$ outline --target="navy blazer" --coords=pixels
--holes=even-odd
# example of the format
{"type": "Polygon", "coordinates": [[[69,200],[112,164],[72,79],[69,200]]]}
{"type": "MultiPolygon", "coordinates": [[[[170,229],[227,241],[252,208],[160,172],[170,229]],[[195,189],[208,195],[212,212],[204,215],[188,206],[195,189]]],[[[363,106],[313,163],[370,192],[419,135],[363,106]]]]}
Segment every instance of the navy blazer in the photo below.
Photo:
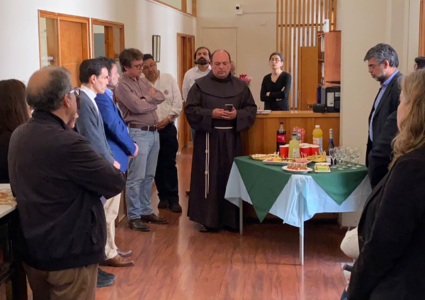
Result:
{"type": "Polygon", "coordinates": [[[110,148],[106,140],[102,117],[98,112],[95,106],[95,104],[83,90],[80,94],[81,102],[81,106],[78,112],[79,116],[76,121],[76,128],[79,133],[88,139],[92,146],[95,151],[109,162],[113,164],[115,160],[113,156],[110,148]]]}
{"type": "MultiPolygon", "coordinates": [[[[380,135],[382,132],[387,119],[393,112],[397,111],[401,89],[399,85],[399,78],[403,76],[400,71],[392,78],[392,79],[388,85],[376,109],[373,120],[373,137],[375,141],[379,140],[380,135]]],[[[370,152],[373,148],[373,143],[370,139],[370,134],[368,134],[368,138],[366,156],[366,164],[368,167],[369,163],[368,157],[370,152]]],[[[373,105],[368,120],[369,125],[374,109],[373,105]]],[[[379,93],[378,91],[375,101],[379,93]]]]}
{"type": "Polygon", "coordinates": [[[129,135],[127,126],[121,116],[120,112],[114,103],[112,98],[105,92],[104,94],[98,94],[95,100],[103,120],[104,128],[107,141],[115,159],[121,165],[120,169],[123,173],[127,170],[128,164],[128,156],[133,155],[136,150],[136,147],[134,141],[129,135]]]}

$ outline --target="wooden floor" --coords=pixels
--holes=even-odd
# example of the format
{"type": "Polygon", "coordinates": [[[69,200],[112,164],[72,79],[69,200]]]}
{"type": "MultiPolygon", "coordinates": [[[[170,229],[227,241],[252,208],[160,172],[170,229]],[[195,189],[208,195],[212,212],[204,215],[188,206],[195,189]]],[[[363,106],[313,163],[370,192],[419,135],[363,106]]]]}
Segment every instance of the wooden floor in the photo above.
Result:
{"type": "MultiPolygon", "coordinates": [[[[115,274],[117,278],[112,286],[97,290],[96,300],[158,300],[206,300],[210,299],[249,300],[267,300],[271,299],[288,300],[338,300],[345,285],[345,280],[341,270],[341,263],[350,261],[339,249],[339,245],[344,235],[344,231],[340,230],[337,224],[325,224],[321,222],[307,222],[305,229],[305,266],[294,265],[298,262],[298,229],[288,225],[278,224],[246,224],[243,236],[233,232],[223,231],[216,233],[200,233],[196,224],[190,221],[186,215],[188,199],[184,192],[189,188],[189,177],[191,162],[191,154],[182,154],[178,157],[180,200],[184,214],[175,214],[168,210],[162,210],[158,213],[169,221],[168,225],[150,225],[151,231],[147,233],[133,231],[126,225],[116,229],[116,244],[124,250],[133,249],[134,267],[121,268],[101,267],[106,271],[115,274]]],[[[154,191],[152,205],[156,213],[158,199],[154,191]]]]}

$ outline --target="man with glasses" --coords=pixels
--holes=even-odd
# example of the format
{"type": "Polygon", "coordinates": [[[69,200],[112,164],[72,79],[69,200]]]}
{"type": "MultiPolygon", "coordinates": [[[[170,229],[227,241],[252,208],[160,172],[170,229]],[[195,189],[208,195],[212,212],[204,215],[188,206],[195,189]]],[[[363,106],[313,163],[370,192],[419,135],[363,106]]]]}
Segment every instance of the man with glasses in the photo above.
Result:
{"type": "Polygon", "coordinates": [[[160,147],[156,172],[155,179],[159,200],[158,208],[164,209],[168,206],[170,210],[176,213],[183,212],[179,203],[178,184],[178,177],[176,165],[176,156],[178,149],[177,130],[174,124],[175,119],[179,116],[182,108],[182,97],[176,79],[170,74],[160,72],[157,68],[156,63],[151,54],[144,54],[144,65],[143,72],[146,78],[152,86],[163,93],[165,97],[165,101],[158,106],[157,112],[159,121],[158,125],[158,129],[160,140],[160,147]]]}
{"type": "MultiPolygon", "coordinates": [[[[97,58],[106,64],[109,73],[108,82],[108,87],[103,94],[97,94],[95,101],[98,107],[101,116],[103,120],[106,138],[115,159],[120,165],[120,170],[126,173],[128,165],[128,157],[135,157],[138,153],[138,147],[129,134],[128,129],[120,113],[113,100],[113,93],[111,90],[117,86],[119,77],[117,66],[114,60],[106,57],[97,58]]],[[[107,226],[107,241],[105,249],[106,264],[116,267],[134,266],[134,262],[126,258],[132,255],[132,251],[120,251],[115,243],[115,221],[118,215],[120,203],[121,193],[113,198],[106,201],[104,206],[107,226]]]]}
{"type": "Polygon", "coordinates": [[[158,130],[160,127],[158,116],[156,111],[159,104],[165,100],[163,93],[152,87],[150,85],[146,78],[141,78],[144,64],[143,59],[143,54],[137,49],[130,48],[123,50],[119,56],[120,63],[123,73],[120,82],[115,91],[117,102],[123,114],[123,117],[129,128],[130,135],[134,141],[139,145],[140,150],[137,156],[130,159],[128,169],[128,175],[126,189],[127,211],[130,227],[135,230],[145,232],[150,230],[147,224],[148,222],[156,224],[167,224],[166,220],[155,215],[152,210],[151,203],[151,193],[156,169],[159,150],[159,137],[158,130]]]}
{"type": "MultiPolygon", "coordinates": [[[[80,72],[79,77],[81,84],[81,91],[80,96],[81,100],[81,107],[79,111],[79,116],[76,122],[76,128],[79,133],[89,140],[94,150],[101,156],[120,170],[120,164],[114,158],[111,150],[106,139],[103,120],[95,100],[97,94],[104,94],[108,83],[108,71],[106,63],[97,59],[90,59],[82,62],[79,69],[80,72]]],[[[112,284],[115,276],[99,269],[98,278],[98,287],[104,287],[112,284]]],[[[107,209],[110,205],[110,201],[114,201],[114,199],[109,199],[105,201],[107,209]]],[[[125,262],[129,264],[134,264],[130,261],[125,262]]]]}
{"type": "Polygon", "coordinates": [[[19,224],[14,230],[16,235],[15,245],[20,259],[24,262],[24,267],[35,299],[95,299],[98,263],[103,260],[106,239],[105,216],[99,194],[109,198],[118,194],[124,188],[125,178],[123,174],[95,152],[87,139],[69,128],[73,126],[77,113],[79,89],[72,89],[71,73],[67,69],[59,67],[48,67],[35,72],[29,80],[27,90],[27,102],[34,110],[32,118],[13,132],[10,143],[9,162],[9,170],[11,187],[16,197],[20,219],[19,224]]]}
{"type": "Polygon", "coordinates": [[[389,45],[380,43],[370,49],[366,54],[364,58],[368,65],[368,69],[373,79],[377,80],[381,86],[376,97],[369,116],[369,131],[366,155],[366,165],[369,164],[368,156],[373,147],[373,143],[378,140],[383,129],[386,121],[389,115],[396,111],[399,103],[400,89],[398,82],[399,78],[402,74],[398,70],[399,60],[396,51],[389,45]]]}

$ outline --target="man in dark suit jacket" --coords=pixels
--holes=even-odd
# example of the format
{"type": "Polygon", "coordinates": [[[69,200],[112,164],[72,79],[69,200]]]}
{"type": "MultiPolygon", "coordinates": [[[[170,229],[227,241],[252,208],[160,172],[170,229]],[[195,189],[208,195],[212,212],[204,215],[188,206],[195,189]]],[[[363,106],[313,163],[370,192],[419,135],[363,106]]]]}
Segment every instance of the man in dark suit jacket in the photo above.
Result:
{"type": "Polygon", "coordinates": [[[35,111],[30,121],[17,128],[12,135],[10,143],[9,165],[10,183],[17,200],[17,207],[20,218],[19,226],[15,227],[17,249],[24,265],[33,294],[34,299],[95,299],[97,265],[103,258],[106,239],[105,216],[100,198],[102,196],[109,198],[119,193],[125,187],[125,178],[123,174],[97,154],[86,138],[69,129],[75,121],[79,101],[78,97],[79,89],[72,86],[71,74],[67,69],[58,67],[47,67],[33,74],[29,81],[27,91],[27,101],[35,111]]]}
{"type": "Polygon", "coordinates": [[[368,167],[369,163],[368,156],[373,147],[373,143],[378,140],[381,134],[388,116],[397,110],[400,93],[399,78],[403,75],[397,70],[399,63],[398,56],[394,49],[389,45],[381,43],[371,48],[367,53],[364,59],[368,64],[369,72],[373,78],[380,82],[381,87],[376,97],[369,116],[369,131],[366,155],[366,164],[368,167]]]}

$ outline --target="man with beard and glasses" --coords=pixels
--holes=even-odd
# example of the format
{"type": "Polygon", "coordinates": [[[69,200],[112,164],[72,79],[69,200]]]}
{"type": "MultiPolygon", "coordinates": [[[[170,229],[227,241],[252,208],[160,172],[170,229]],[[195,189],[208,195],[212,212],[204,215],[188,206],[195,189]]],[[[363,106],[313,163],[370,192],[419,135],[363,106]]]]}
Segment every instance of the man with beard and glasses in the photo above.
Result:
{"type": "Polygon", "coordinates": [[[398,82],[399,78],[403,75],[398,71],[399,60],[396,51],[389,45],[380,43],[370,49],[365,56],[363,60],[368,62],[368,70],[372,77],[380,83],[381,87],[376,97],[369,116],[369,131],[366,155],[366,165],[369,166],[369,161],[368,157],[373,148],[373,143],[378,140],[384,127],[386,120],[392,113],[396,111],[399,103],[400,89],[398,82]]]}

